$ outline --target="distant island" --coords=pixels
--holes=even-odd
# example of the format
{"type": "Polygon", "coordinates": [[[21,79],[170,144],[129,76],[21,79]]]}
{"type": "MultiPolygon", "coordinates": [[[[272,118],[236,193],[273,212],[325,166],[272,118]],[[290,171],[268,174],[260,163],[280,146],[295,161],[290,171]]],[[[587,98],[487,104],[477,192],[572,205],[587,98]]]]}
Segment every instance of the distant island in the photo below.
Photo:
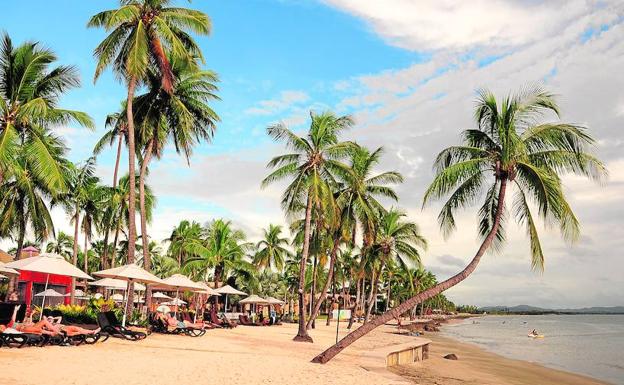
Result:
{"type": "Polygon", "coordinates": [[[541,314],[624,314],[624,306],[600,307],[589,307],[573,309],[551,309],[543,308],[527,305],[519,305],[515,306],[492,306],[480,307],[478,311],[493,314],[528,314],[532,315],[541,314]]]}

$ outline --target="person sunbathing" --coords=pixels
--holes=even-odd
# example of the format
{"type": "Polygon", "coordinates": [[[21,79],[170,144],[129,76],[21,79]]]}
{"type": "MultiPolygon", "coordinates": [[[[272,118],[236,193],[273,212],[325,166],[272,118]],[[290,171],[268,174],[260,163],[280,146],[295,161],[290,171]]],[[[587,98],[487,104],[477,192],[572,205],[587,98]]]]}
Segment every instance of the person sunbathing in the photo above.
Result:
{"type": "Polygon", "coordinates": [[[187,321],[181,321],[174,317],[169,313],[166,314],[158,313],[158,318],[162,320],[168,327],[179,328],[188,328],[203,329],[204,327],[203,323],[199,324],[200,323],[194,323],[187,321]]]}
{"type": "Polygon", "coordinates": [[[11,321],[2,329],[0,331],[4,331],[7,328],[12,328],[22,333],[39,334],[54,336],[61,334],[62,332],[69,336],[73,336],[83,334],[95,334],[99,332],[100,328],[91,330],[72,325],[54,324],[52,323],[45,317],[36,323],[28,322],[16,322],[16,316],[21,305],[15,306],[11,321]]]}

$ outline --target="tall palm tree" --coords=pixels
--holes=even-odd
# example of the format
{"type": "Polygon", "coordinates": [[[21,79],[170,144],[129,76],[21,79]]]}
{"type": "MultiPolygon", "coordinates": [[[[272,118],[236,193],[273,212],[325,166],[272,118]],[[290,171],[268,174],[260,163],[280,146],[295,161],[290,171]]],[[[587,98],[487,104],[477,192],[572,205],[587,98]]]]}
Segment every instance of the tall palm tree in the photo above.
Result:
{"type": "Polygon", "coordinates": [[[189,163],[193,147],[201,141],[211,141],[215,132],[216,123],[219,119],[217,115],[207,104],[210,100],[219,98],[215,95],[217,76],[211,71],[200,71],[180,60],[172,62],[171,70],[173,75],[173,89],[167,93],[161,86],[161,74],[153,69],[147,72],[146,84],[148,89],[146,93],[136,97],[134,103],[138,148],[142,151],[141,156],[139,182],[139,196],[144,268],[149,271],[151,266],[149,255],[147,252],[149,239],[146,224],[144,190],[145,180],[150,162],[153,157],[160,158],[168,139],[172,141],[178,153],[182,153],[189,163]]]}
{"type": "Polygon", "coordinates": [[[13,167],[14,161],[18,162],[20,146],[28,145],[29,163],[34,165],[29,172],[37,173],[36,177],[55,189],[65,189],[63,167],[48,150],[41,133],[49,128],[73,122],[92,129],[94,124],[90,117],[84,112],[69,110],[58,107],[59,98],[70,89],[79,86],[79,77],[74,66],[52,66],[57,59],[55,54],[51,50],[44,48],[37,42],[26,42],[16,47],[8,35],[4,34],[1,38],[0,47],[0,184],[6,178],[5,174],[13,167]]]}
{"type": "Polygon", "coordinates": [[[284,267],[284,262],[288,257],[290,253],[286,247],[289,243],[288,238],[282,236],[282,226],[270,224],[268,229],[263,229],[263,239],[256,244],[257,251],[254,256],[253,263],[258,267],[262,269],[275,269],[278,271],[282,271],[284,267]]]}
{"type": "Polygon", "coordinates": [[[269,162],[268,167],[277,168],[262,181],[263,187],[280,180],[289,178],[292,180],[284,192],[282,199],[282,206],[288,215],[296,215],[304,207],[304,216],[305,220],[303,246],[299,277],[299,328],[294,340],[299,341],[312,342],[312,338],[307,334],[305,316],[305,273],[309,254],[312,212],[313,207],[321,207],[327,199],[333,197],[330,185],[335,182],[335,175],[347,173],[347,166],[338,161],[345,157],[353,146],[351,142],[339,142],[338,138],[341,132],[353,125],[353,119],[349,116],[337,116],[329,111],[321,114],[311,114],[311,126],[305,137],[299,137],[282,123],[271,126],[267,130],[268,135],[277,141],[284,141],[287,148],[293,152],[275,157],[269,162]]]}
{"type": "MultiPolygon", "coordinates": [[[[94,54],[98,61],[94,77],[95,81],[104,69],[112,65],[113,69],[127,84],[126,113],[129,161],[129,213],[135,213],[135,151],[135,129],[133,113],[134,92],[138,84],[144,81],[151,63],[156,63],[160,71],[162,88],[170,94],[173,90],[173,75],[169,58],[194,63],[198,59],[203,60],[201,50],[186,31],[207,35],[210,31],[210,21],[207,15],[199,11],[176,7],[168,7],[170,0],[120,0],[120,8],[99,12],[89,20],[88,27],[101,27],[110,33],[95,49],[94,54]]],[[[134,215],[130,215],[128,225],[129,248],[127,258],[129,262],[134,262],[135,256],[136,227],[134,215]]],[[[133,291],[130,287],[128,303],[132,303],[133,291]]]]}
{"type": "Polygon", "coordinates": [[[380,146],[371,153],[367,148],[357,145],[349,153],[349,172],[341,174],[341,187],[337,194],[336,202],[341,213],[338,217],[338,221],[334,234],[334,244],[330,257],[329,275],[321,294],[308,321],[308,326],[315,319],[326,296],[334,272],[333,268],[343,232],[350,228],[351,234],[351,242],[354,243],[358,226],[363,229],[363,251],[374,241],[374,232],[377,219],[384,214],[385,210],[378,199],[383,198],[397,201],[397,196],[393,189],[387,184],[395,184],[402,183],[403,179],[401,174],[395,171],[388,171],[378,174],[373,174],[373,170],[379,163],[383,150],[380,146]]]}
{"type": "MultiPolygon", "coordinates": [[[[72,255],[72,262],[76,267],[78,263],[78,255],[79,243],[78,239],[82,212],[85,203],[88,199],[89,192],[92,186],[98,184],[98,178],[94,176],[95,170],[95,158],[91,157],[82,163],[77,165],[69,164],[68,173],[66,178],[68,190],[56,197],[52,202],[53,205],[62,205],[66,213],[69,215],[74,226],[74,239],[72,255]]],[[[70,300],[72,304],[74,300],[75,280],[73,277],[70,295],[70,300]]]]}
{"type": "MultiPolygon", "coordinates": [[[[118,112],[107,115],[105,122],[105,127],[109,128],[99,140],[94,147],[93,151],[94,157],[100,154],[106,146],[112,146],[117,140],[117,146],[113,177],[113,182],[112,187],[117,187],[119,166],[121,155],[122,146],[124,141],[127,143],[127,126],[123,112],[118,112]]],[[[125,110],[125,105],[122,105],[122,109],[125,110]]]]}
{"type": "Polygon", "coordinates": [[[475,114],[477,128],[464,131],[462,145],[449,147],[439,154],[434,165],[436,174],[424,197],[424,204],[450,194],[438,218],[442,229],[446,234],[455,228],[454,214],[457,209],[471,205],[486,190],[484,203],[479,211],[480,220],[479,231],[484,240],[471,262],[459,273],[413,297],[361,327],[316,357],[313,362],[325,363],[353,342],[383,323],[408,311],[416,305],[460,283],[474,271],[484,253],[494,244],[500,245],[504,239],[503,224],[509,216],[505,215],[505,201],[508,187],[514,187],[513,213],[517,222],[526,228],[530,243],[531,267],[541,271],[544,266],[544,256],[531,208],[531,202],[537,207],[539,216],[549,223],[559,227],[564,239],[573,241],[580,235],[579,223],[566,199],[560,175],[570,173],[584,176],[597,181],[607,173],[605,166],[586,149],[595,143],[585,128],[572,124],[555,122],[551,123],[538,123],[545,113],[553,113],[559,116],[559,109],[553,95],[535,87],[504,98],[499,102],[491,92],[483,90],[479,92],[475,114]]]}
{"type": "Polygon", "coordinates": [[[55,239],[47,243],[46,248],[46,252],[51,253],[55,253],[62,256],[67,260],[70,261],[72,257],[72,251],[74,242],[74,238],[60,230],[56,235],[55,239]]]}

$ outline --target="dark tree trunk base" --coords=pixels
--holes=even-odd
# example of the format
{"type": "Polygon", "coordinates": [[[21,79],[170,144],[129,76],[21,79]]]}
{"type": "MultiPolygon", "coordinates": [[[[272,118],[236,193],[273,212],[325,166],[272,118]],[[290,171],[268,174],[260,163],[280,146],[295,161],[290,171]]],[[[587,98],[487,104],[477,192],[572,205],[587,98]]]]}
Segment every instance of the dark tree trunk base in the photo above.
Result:
{"type": "Polygon", "coordinates": [[[298,342],[303,342],[312,343],[314,342],[312,338],[308,335],[303,336],[299,335],[296,335],[293,339],[293,341],[298,342]]]}

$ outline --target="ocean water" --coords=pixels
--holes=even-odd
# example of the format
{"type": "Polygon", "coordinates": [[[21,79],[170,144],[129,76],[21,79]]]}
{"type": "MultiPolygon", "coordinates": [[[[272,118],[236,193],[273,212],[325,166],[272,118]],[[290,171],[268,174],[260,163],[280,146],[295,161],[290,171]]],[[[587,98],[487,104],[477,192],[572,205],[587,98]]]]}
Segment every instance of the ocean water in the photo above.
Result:
{"type": "Polygon", "coordinates": [[[549,367],[586,375],[616,384],[624,384],[624,315],[533,315],[529,316],[490,316],[468,319],[462,323],[443,327],[442,334],[458,340],[475,344],[489,351],[511,358],[534,362],[549,367]],[[544,336],[543,340],[528,338],[527,334],[534,329],[544,336]]]}

